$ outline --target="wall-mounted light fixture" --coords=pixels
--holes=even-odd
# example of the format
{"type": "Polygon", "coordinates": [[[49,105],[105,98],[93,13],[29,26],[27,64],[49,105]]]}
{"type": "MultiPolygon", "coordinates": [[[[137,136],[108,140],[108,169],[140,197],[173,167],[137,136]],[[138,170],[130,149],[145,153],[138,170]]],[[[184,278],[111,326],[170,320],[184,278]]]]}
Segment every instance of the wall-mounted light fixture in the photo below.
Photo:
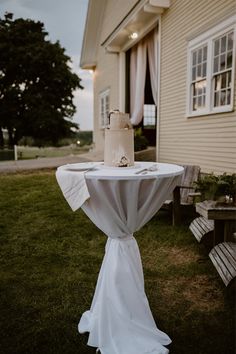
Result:
{"type": "Polygon", "coordinates": [[[132,39],[133,40],[138,38],[138,33],[136,32],[134,32],[129,35],[129,39],[132,39]]]}

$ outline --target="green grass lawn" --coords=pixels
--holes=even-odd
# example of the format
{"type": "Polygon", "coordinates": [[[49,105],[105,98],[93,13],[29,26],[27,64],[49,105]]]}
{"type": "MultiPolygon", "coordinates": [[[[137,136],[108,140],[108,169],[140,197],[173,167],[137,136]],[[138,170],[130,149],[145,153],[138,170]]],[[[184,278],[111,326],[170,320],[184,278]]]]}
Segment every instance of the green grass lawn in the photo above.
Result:
{"type": "MultiPolygon", "coordinates": [[[[49,171],[0,176],[0,329],[0,353],[64,354],[84,354],[95,353],[94,348],[86,346],[87,336],[78,334],[77,325],[82,313],[90,307],[98,273],[103,257],[106,238],[90,221],[81,210],[73,213],[63,198],[55,179],[54,172],[49,171]]],[[[159,328],[169,334],[173,341],[170,350],[170,354],[234,354],[234,345],[235,315],[232,289],[226,289],[211,263],[205,248],[197,243],[188,229],[188,225],[172,228],[168,214],[160,212],[143,229],[135,234],[140,247],[144,270],[146,291],[154,317],[159,328]]]]}

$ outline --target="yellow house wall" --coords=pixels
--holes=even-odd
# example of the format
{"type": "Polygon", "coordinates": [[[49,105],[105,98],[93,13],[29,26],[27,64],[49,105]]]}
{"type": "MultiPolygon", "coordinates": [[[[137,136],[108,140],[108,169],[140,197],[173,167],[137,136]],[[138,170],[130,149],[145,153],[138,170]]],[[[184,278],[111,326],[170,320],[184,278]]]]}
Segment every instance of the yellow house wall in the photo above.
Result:
{"type": "Polygon", "coordinates": [[[190,37],[193,38],[236,13],[236,4],[235,0],[172,0],[170,8],[162,15],[161,24],[161,62],[160,95],[160,119],[159,152],[159,161],[172,163],[200,165],[203,172],[228,173],[236,172],[236,83],[235,81],[234,102],[234,112],[202,116],[191,118],[186,118],[187,57],[187,48],[190,37]]]}
{"type": "Polygon", "coordinates": [[[100,124],[99,99],[99,94],[108,88],[110,91],[110,109],[117,108],[119,100],[118,93],[119,93],[118,86],[119,69],[118,62],[118,54],[109,55],[111,54],[104,54],[103,48],[100,48],[98,55],[98,64],[94,73],[94,137],[95,149],[98,151],[102,151],[104,148],[104,130],[100,124]]]}
{"type": "Polygon", "coordinates": [[[100,125],[99,108],[99,93],[107,89],[110,89],[110,109],[117,109],[119,106],[119,56],[115,54],[106,53],[105,49],[100,45],[124,18],[130,10],[136,4],[137,0],[107,0],[107,1],[102,28],[97,59],[97,65],[94,74],[94,132],[93,137],[95,145],[95,149],[101,152],[104,148],[104,129],[101,129],[100,125]]]}

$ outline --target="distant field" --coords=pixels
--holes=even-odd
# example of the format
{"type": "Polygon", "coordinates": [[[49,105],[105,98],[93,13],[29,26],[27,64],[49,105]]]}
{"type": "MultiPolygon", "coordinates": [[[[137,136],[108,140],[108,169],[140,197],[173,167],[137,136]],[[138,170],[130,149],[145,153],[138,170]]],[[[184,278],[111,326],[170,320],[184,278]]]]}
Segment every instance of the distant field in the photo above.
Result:
{"type": "MultiPolygon", "coordinates": [[[[60,157],[72,155],[77,155],[82,153],[86,153],[92,146],[93,138],[92,131],[79,131],[74,138],[65,138],[58,141],[58,147],[44,147],[40,148],[33,145],[37,145],[32,138],[23,138],[18,142],[17,151],[18,159],[32,159],[40,157],[60,157]]],[[[11,149],[5,148],[0,150],[0,161],[9,160],[14,160],[14,152],[13,148],[11,149]]],[[[7,146],[7,141],[5,141],[5,142],[7,146]]]]}
{"type": "MultiPolygon", "coordinates": [[[[17,147],[17,150],[18,160],[27,159],[34,159],[40,157],[59,157],[73,155],[77,155],[82,153],[86,153],[90,148],[92,146],[85,145],[81,147],[78,147],[74,145],[69,145],[71,146],[57,147],[47,147],[43,148],[33,147],[27,147],[21,146],[17,147]]],[[[14,154],[13,150],[5,150],[1,151],[0,149],[0,161],[7,160],[13,160],[14,158],[14,154]]]]}
{"type": "Polygon", "coordinates": [[[43,148],[31,147],[19,147],[18,150],[18,159],[31,159],[41,157],[58,157],[62,156],[75,155],[87,152],[90,148],[90,146],[76,147],[78,146],[71,145],[73,146],[57,147],[47,147],[43,148]]]}

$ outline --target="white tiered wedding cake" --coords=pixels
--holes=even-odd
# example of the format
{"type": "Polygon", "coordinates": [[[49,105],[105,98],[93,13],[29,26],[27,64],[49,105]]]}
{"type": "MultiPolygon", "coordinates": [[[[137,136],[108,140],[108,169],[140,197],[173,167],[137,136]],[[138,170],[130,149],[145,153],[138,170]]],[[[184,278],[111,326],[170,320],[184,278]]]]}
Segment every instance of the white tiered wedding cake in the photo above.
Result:
{"type": "Polygon", "coordinates": [[[105,129],[105,136],[104,159],[104,165],[108,166],[119,167],[128,167],[134,165],[134,132],[132,126],[130,122],[129,115],[118,111],[110,112],[110,123],[109,127],[105,129]]]}

